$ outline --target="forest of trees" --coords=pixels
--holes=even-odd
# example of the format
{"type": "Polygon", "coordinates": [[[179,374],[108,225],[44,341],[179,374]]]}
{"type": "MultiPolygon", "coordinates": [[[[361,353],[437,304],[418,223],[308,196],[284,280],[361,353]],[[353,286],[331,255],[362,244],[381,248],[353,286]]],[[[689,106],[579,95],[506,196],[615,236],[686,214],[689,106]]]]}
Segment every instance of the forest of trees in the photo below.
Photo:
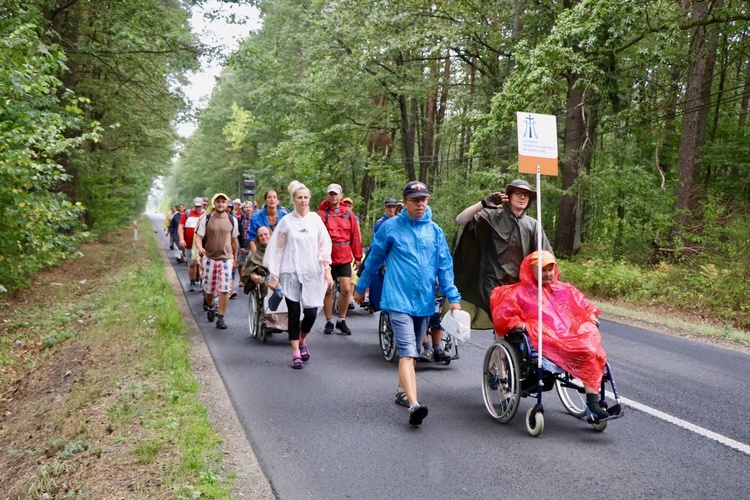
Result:
{"type": "MultiPolygon", "coordinates": [[[[384,198],[398,195],[406,180],[421,179],[432,189],[434,218],[451,235],[459,210],[518,177],[515,122],[516,111],[557,115],[561,175],[543,179],[543,225],[558,255],[596,263],[609,274],[642,287],[643,270],[680,268],[694,271],[681,289],[730,287],[750,275],[750,197],[748,113],[750,88],[750,5],[747,1],[492,0],[434,2],[339,0],[224,0],[258,6],[263,22],[232,55],[208,104],[200,113],[198,130],[179,147],[173,124],[188,111],[178,86],[205,50],[189,30],[189,10],[202,1],[146,0],[101,3],[78,0],[2,0],[0,68],[0,192],[5,216],[0,223],[0,286],[13,282],[37,267],[75,251],[76,243],[88,230],[97,234],[117,226],[142,209],[153,178],[168,171],[166,202],[182,201],[221,190],[239,196],[242,176],[257,180],[259,195],[267,188],[282,190],[295,177],[310,186],[316,203],[330,181],[340,182],[354,201],[366,235],[381,211],[384,198]],[[640,266],[624,278],[619,266],[640,266]]],[[[750,315],[742,300],[711,292],[711,300],[722,300],[727,310],[750,315]]]]}
{"type": "MultiPolygon", "coordinates": [[[[325,186],[335,179],[353,198],[367,235],[387,196],[397,196],[407,179],[421,179],[431,188],[434,217],[450,236],[455,228],[454,217],[461,209],[518,177],[515,111],[556,114],[559,131],[560,176],[543,179],[543,223],[558,256],[594,259],[630,288],[643,286],[643,272],[620,274],[616,266],[684,265],[699,274],[697,283],[684,278],[676,290],[725,286],[750,272],[750,259],[746,251],[750,229],[750,160],[745,153],[750,145],[747,120],[750,86],[750,3],[741,1],[497,0],[430,2],[411,0],[388,2],[353,0],[277,0],[255,2],[262,12],[262,28],[250,34],[232,58],[200,119],[198,131],[188,140],[167,189],[171,199],[189,199],[192,194],[237,187],[243,175],[258,180],[260,194],[269,186],[281,190],[297,177],[313,188],[313,202],[321,200],[325,186]]],[[[748,316],[742,296],[730,298],[709,292],[724,308],[748,316]]],[[[606,294],[617,294],[618,282],[606,294]]],[[[590,274],[591,285],[601,274],[590,274]]]]}
{"type": "Polygon", "coordinates": [[[174,0],[133,0],[118,2],[92,2],[80,0],[0,0],[0,213],[0,290],[20,288],[34,271],[75,254],[81,241],[121,226],[143,210],[154,177],[168,172],[179,142],[173,125],[188,109],[179,87],[186,71],[199,68],[198,57],[204,51],[188,25],[191,3],[174,0]]]}

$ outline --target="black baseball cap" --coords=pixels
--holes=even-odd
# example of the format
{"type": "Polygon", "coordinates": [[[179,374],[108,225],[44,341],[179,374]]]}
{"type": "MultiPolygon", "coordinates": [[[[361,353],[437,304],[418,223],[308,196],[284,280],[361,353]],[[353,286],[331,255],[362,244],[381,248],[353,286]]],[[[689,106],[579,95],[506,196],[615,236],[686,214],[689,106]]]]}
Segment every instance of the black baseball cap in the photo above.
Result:
{"type": "Polygon", "coordinates": [[[430,195],[426,185],[419,181],[410,181],[405,187],[403,191],[403,197],[411,199],[415,198],[424,197],[430,197],[430,195]]]}
{"type": "Polygon", "coordinates": [[[385,200],[385,206],[397,206],[398,202],[398,201],[396,198],[390,197],[385,200]]]}

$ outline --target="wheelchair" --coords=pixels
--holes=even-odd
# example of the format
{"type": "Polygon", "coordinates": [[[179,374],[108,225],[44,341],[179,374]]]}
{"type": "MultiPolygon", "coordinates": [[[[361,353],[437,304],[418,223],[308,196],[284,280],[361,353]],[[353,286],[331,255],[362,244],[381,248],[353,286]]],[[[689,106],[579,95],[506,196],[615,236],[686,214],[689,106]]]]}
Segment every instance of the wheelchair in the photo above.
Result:
{"type": "MultiPolygon", "coordinates": [[[[389,317],[387,312],[381,310],[380,314],[378,331],[379,333],[379,342],[382,354],[386,361],[391,361],[396,358],[397,352],[397,348],[389,317]]],[[[452,360],[460,359],[457,344],[453,337],[443,330],[442,335],[443,350],[447,356],[439,362],[449,365],[452,360]]],[[[442,296],[436,299],[436,310],[442,310],[442,296]]],[[[429,329],[426,335],[432,333],[429,329]]],[[[420,359],[420,362],[425,362],[425,360],[420,359]]]]}
{"type": "Polygon", "coordinates": [[[485,353],[483,364],[482,392],[485,405],[492,418],[501,423],[511,422],[517,411],[522,397],[536,397],[537,403],[527,411],[525,418],[526,429],[531,436],[539,436],[544,428],[542,393],[555,389],[566,411],[576,418],[583,418],[597,431],[601,432],[605,430],[609,421],[621,417],[623,412],[610,365],[606,362],[600,390],[600,405],[610,416],[604,419],[599,419],[587,411],[585,391],[582,382],[547,360],[543,358],[541,385],[537,367],[538,361],[538,354],[531,344],[525,331],[513,330],[500,339],[496,339],[485,353]],[[605,397],[605,385],[610,384],[616,402],[610,407],[605,397]]]}
{"type": "Polygon", "coordinates": [[[273,333],[280,333],[288,330],[288,316],[285,302],[283,300],[276,311],[271,311],[268,305],[268,297],[272,294],[269,289],[266,294],[262,294],[259,286],[254,286],[248,294],[248,321],[250,336],[264,344],[273,333]]]}

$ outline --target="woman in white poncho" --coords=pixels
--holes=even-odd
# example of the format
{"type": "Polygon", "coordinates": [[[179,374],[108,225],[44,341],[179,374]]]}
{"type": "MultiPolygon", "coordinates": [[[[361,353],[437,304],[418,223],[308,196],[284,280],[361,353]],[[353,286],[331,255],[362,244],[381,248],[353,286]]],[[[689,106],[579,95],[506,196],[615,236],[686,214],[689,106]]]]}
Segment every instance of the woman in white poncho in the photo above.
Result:
{"type": "Polygon", "coordinates": [[[332,243],[326,227],[317,213],[309,211],[310,195],[309,189],[297,181],[292,181],[288,188],[295,207],[294,211],[280,220],[268,244],[264,258],[264,266],[268,268],[270,273],[269,287],[274,290],[279,284],[285,296],[289,318],[288,332],[293,352],[291,367],[297,369],[303,368],[303,362],[311,358],[306,339],[313,326],[319,307],[322,307],[326,291],[333,283],[330,267],[332,243]]]}

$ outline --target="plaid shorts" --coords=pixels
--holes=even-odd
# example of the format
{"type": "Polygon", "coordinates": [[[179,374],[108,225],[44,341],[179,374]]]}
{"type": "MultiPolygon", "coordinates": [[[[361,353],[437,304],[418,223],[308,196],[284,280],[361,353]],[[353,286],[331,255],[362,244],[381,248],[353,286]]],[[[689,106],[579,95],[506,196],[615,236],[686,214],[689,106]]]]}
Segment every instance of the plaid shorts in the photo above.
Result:
{"type": "Polygon", "coordinates": [[[204,276],[203,283],[203,291],[211,295],[216,295],[220,293],[229,293],[230,289],[230,284],[233,265],[233,259],[228,259],[224,261],[218,260],[212,260],[205,257],[203,259],[204,276]]]}

